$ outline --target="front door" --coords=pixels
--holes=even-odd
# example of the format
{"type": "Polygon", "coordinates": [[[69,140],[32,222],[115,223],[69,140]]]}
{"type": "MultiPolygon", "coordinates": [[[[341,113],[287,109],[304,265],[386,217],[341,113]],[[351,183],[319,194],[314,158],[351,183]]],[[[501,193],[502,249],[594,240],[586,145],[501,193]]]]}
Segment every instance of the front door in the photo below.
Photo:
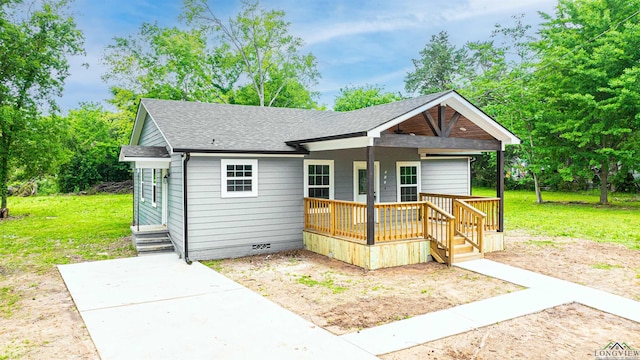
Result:
{"type": "MultiPolygon", "coordinates": [[[[367,199],[367,164],[363,161],[356,161],[354,164],[354,202],[366,203],[367,199]]],[[[379,162],[374,162],[374,193],[375,203],[379,202],[379,196],[380,192],[379,185],[379,162]]],[[[354,211],[354,223],[366,223],[366,210],[364,209],[360,210],[356,209],[354,211]]],[[[375,216],[375,221],[378,222],[378,215],[376,211],[375,216]]]]}
{"type": "MultiPolygon", "coordinates": [[[[366,203],[367,189],[367,169],[366,162],[362,161],[355,161],[354,164],[354,201],[364,203],[366,203]]],[[[380,189],[379,188],[379,162],[375,162],[374,169],[374,187],[375,191],[374,192],[375,202],[379,202],[380,189]]]]}

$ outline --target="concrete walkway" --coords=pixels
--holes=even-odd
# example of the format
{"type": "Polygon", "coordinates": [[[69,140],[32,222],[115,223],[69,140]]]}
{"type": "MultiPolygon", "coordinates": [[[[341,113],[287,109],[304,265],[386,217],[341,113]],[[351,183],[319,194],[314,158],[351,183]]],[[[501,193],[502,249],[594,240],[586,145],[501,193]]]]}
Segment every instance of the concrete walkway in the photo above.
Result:
{"type": "Polygon", "coordinates": [[[59,270],[76,304],[102,359],[142,359],[211,358],[228,359],[251,358],[304,359],[374,359],[376,355],[392,352],[544,310],[558,305],[576,302],[640,323],[640,302],[522,269],[483,259],[460,263],[455,266],[523,286],[527,289],[387,324],[338,337],[311,323],[197,262],[189,265],[169,254],[59,266],[59,270]]]}
{"type": "Polygon", "coordinates": [[[523,286],[527,289],[415,317],[341,336],[341,337],[373,354],[379,355],[404,349],[435,340],[522,316],[539,312],[560,305],[575,302],[625,318],[640,322],[640,302],[584,286],[485,259],[481,259],[460,263],[455,266],[523,286]]]}
{"type": "Polygon", "coordinates": [[[373,355],[313,324],[199,263],[188,265],[173,254],[168,254],[67,265],[58,267],[102,359],[341,359],[376,359],[373,355]]]}

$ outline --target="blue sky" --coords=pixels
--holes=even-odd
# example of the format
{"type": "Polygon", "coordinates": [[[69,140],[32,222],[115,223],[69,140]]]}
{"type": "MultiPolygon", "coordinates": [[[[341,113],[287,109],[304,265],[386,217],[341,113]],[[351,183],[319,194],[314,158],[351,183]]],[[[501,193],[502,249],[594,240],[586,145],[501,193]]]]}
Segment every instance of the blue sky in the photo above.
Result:
{"type": "MultiPolygon", "coordinates": [[[[350,85],[376,84],[390,91],[404,93],[404,79],[407,73],[413,70],[412,59],[419,58],[419,52],[434,34],[444,30],[449,33],[451,42],[461,47],[466,42],[488,39],[496,22],[507,26],[512,23],[511,15],[525,13],[525,23],[534,25],[540,22],[538,11],[552,13],[557,0],[368,0],[261,0],[262,6],[267,9],[284,10],[292,34],[301,37],[306,43],[303,52],[311,52],[316,56],[322,77],[314,90],[320,92],[319,103],[331,108],[340,88],[350,85]]],[[[182,0],[74,0],[72,11],[79,27],[85,34],[86,56],[71,59],[71,76],[67,79],[65,93],[59,103],[64,110],[74,109],[83,101],[103,102],[110,97],[109,85],[100,79],[105,70],[100,60],[106,47],[114,37],[134,34],[143,22],[156,22],[161,26],[181,26],[177,18],[181,11],[182,0]],[[89,64],[88,70],[82,67],[83,62],[89,64]]],[[[210,0],[210,6],[225,20],[240,11],[240,0],[210,0]]]]}

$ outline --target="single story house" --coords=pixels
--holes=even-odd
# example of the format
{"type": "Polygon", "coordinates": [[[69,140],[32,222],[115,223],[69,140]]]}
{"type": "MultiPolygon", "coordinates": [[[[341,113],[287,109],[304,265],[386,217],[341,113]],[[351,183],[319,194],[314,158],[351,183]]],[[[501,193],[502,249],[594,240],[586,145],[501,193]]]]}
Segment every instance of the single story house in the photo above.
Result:
{"type": "Polygon", "coordinates": [[[432,259],[446,263],[476,257],[502,246],[504,165],[503,154],[506,145],[520,143],[517,137],[455,91],[446,91],[416,98],[345,112],[247,106],[148,99],[141,99],[129,145],[121,148],[120,160],[131,162],[134,170],[133,231],[134,241],[139,247],[166,239],[170,248],[187,261],[226,258],[304,248],[370,269],[422,262],[432,259]],[[476,197],[471,195],[470,157],[481,152],[497,152],[497,193],[495,198],[476,197]]]}

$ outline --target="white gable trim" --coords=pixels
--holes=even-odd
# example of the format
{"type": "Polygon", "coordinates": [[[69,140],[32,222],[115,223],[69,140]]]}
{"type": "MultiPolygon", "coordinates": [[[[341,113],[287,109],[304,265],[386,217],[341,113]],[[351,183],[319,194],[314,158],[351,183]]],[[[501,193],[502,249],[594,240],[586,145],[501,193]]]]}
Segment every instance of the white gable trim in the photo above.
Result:
{"type": "Polygon", "coordinates": [[[143,102],[141,100],[136,117],[129,145],[139,145],[139,142],[143,127],[147,117],[146,115],[149,115],[149,117],[165,141],[169,148],[169,153],[173,155],[173,147],[166,137],[161,129],[153,118],[148,112],[144,106],[143,102]]]}
{"type": "Polygon", "coordinates": [[[450,106],[472,122],[501,142],[504,151],[504,146],[508,144],[519,144],[520,140],[515,135],[511,133],[457,93],[452,91],[421,106],[405,114],[383,124],[367,132],[369,137],[375,138],[379,138],[382,132],[411,118],[438,105],[445,105],[450,106]]]}

